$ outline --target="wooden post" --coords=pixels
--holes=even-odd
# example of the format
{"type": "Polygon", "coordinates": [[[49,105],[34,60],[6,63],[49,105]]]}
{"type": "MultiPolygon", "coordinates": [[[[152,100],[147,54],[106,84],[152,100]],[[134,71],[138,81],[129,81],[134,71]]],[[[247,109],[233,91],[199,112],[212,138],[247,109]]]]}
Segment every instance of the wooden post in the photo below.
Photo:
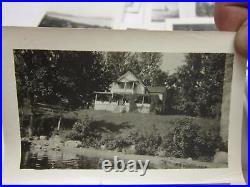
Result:
{"type": "Polygon", "coordinates": [[[96,92],[95,101],[97,101],[97,94],[96,92]]]}
{"type": "Polygon", "coordinates": [[[31,114],[30,117],[29,121],[28,134],[29,138],[31,138],[33,134],[32,129],[34,118],[33,119],[33,114],[31,114]]]}
{"type": "Polygon", "coordinates": [[[60,116],[57,127],[58,132],[60,129],[61,121],[62,117],[60,116]]]}

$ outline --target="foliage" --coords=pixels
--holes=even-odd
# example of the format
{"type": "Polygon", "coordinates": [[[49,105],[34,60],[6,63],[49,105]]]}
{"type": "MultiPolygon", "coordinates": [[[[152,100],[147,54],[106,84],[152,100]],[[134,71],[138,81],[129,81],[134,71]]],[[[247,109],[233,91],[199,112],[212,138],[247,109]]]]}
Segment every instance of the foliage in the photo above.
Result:
{"type": "Polygon", "coordinates": [[[115,52],[110,53],[107,53],[107,56],[105,62],[105,71],[108,72],[109,76],[109,80],[112,81],[116,79],[128,71],[130,71],[137,76],[142,81],[145,86],[155,86],[164,85],[165,82],[168,75],[167,73],[161,70],[160,66],[162,62],[162,57],[161,53],[144,52],[140,53],[126,52],[115,52]]]}
{"type": "Polygon", "coordinates": [[[45,50],[14,50],[14,56],[16,75],[19,105],[22,105],[25,98],[31,99],[31,103],[39,102],[49,104],[69,106],[75,108],[81,106],[86,102],[90,102],[93,98],[93,90],[105,90],[110,82],[105,82],[105,72],[103,72],[102,61],[103,57],[100,52],[88,52],[45,50]]]}
{"type": "Polygon", "coordinates": [[[99,149],[122,151],[124,149],[128,149],[132,146],[135,150],[134,154],[147,155],[158,155],[160,150],[165,156],[171,157],[186,158],[190,157],[196,159],[210,160],[214,155],[216,150],[227,151],[227,144],[222,143],[219,132],[219,125],[215,123],[211,125],[199,124],[191,117],[187,117],[181,120],[177,119],[174,122],[173,128],[169,128],[168,134],[164,136],[160,135],[160,132],[154,124],[150,129],[145,129],[143,132],[135,129],[117,135],[109,133],[95,133],[91,124],[93,123],[87,116],[84,119],[75,123],[71,132],[66,137],[72,140],[77,140],[81,141],[84,147],[93,147],[99,149]],[[207,126],[205,128],[201,126],[207,126]]]}
{"type": "Polygon", "coordinates": [[[158,151],[158,147],[160,146],[162,142],[162,138],[161,137],[158,133],[154,132],[151,133],[147,135],[142,135],[138,137],[137,136],[137,141],[135,145],[136,153],[142,155],[156,155],[157,151],[158,151]]]}
{"type": "Polygon", "coordinates": [[[124,135],[118,135],[114,137],[108,136],[102,138],[101,144],[104,145],[107,150],[116,150],[120,151],[124,148],[128,148],[130,146],[135,146],[135,152],[136,154],[145,155],[156,155],[158,148],[161,144],[162,140],[161,136],[155,131],[153,131],[147,134],[143,134],[136,131],[134,132],[129,132],[128,134],[124,135]]]}
{"type": "Polygon", "coordinates": [[[93,101],[94,97],[94,91],[107,91],[111,82],[115,80],[127,71],[131,71],[141,79],[143,83],[147,86],[161,85],[166,81],[167,74],[160,69],[161,59],[162,57],[160,53],[143,53],[121,52],[110,52],[106,53],[93,51],[68,51],[46,50],[28,50],[22,49],[14,51],[14,56],[18,95],[18,101],[20,105],[24,105],[25,98],[30,100],[32,104],[38,102],[55,105],[61,105],[73,108],[77,108],[85,105],[93,101]]]}
{"type": "Polygon", "coordinates": [[[114,137],[110,136],[106,136],[104,135],[101,140],[101,145],[105,145],[107,150],[116,150],[121,151],[122,149],[135,144],[136,140],[136,138],[138,134],[137,132],[129,132],[128,134],[124,135],[118,135],[114,137]]]}
{"type": "Polygon", "coordinates": [[[218,124],[217,124],[211,128],[204,130],[197,124],[193,123],[191,118],[186,118],[186,119],[179,121],[179,125],[175,129],[163,138],[163,142],[162,146],[166,152],[166,156],[171,156],[185,158],[189,157],[194,158],[198,158],[204,156],[213,157],[217,148],[221,150],[224,146],[219,135],[218,124]]]}
{"type": "Polygon", "coordinates": [[[73,126],[72,129],[66,136],[67,139],[81,141],[83,146],[86,147],[95,147],[97,148],[99,146],[98,143],[100,136],[99,134],[94,134],[94,132],[92,128],[91,127],[92,122],[87,115],[85,115],[82,120],[76,121],[73,126]]]}
{"type": "MultiPolygon", "coordinates": [[[[226,55],[224,54],[191,53],[186,56],[186,64],[179,67],[176,73],[171,75],[166,82],[167,86],[167,90],[166,107],[167,105],[166,113],[182,114],[191,116],[212,117],[220,117],[220,106],[222,101],[223,87],[223,82],[224,76],[226,55]]],[[[227,58],[231,58],[229,55],[227,58]]]]}

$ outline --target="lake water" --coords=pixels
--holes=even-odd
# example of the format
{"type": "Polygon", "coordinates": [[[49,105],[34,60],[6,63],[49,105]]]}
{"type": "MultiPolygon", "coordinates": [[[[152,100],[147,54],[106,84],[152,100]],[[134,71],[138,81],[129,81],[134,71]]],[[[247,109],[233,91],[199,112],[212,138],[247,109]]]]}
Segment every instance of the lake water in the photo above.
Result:
{"type": "Polygon", "coordinates": [[[69,153],[64,153],[59,151],[55,151],[43,152],[43,151],[36,153],[34,153],[28,150],[22,152],[22,156],[20,168],[23,169],[100,169],[101,167],[101,163],[99,158],[91,158],[83,156],[76,155],[69,153]]]}

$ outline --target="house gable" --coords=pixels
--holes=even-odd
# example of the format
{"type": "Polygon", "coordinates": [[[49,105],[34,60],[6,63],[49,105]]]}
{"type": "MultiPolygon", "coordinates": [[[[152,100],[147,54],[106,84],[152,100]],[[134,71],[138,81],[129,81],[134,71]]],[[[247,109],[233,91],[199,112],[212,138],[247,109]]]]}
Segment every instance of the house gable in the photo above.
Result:
{"type": "Polygon", "coordinates": [[[110,91],[113,93],[122,93],[139,94],[145,94],[146,89],[142,82],[132,73],[129,71],[123,75],[121,76],[115,81],[110,85],[110,91]]]}
{"type": "Polygon", "coordinates": [[[123,75],[118,78],[117,81],[118,82],[140,82],[140,81],[134,74],[129,71],[127,72],[123,75]]]}

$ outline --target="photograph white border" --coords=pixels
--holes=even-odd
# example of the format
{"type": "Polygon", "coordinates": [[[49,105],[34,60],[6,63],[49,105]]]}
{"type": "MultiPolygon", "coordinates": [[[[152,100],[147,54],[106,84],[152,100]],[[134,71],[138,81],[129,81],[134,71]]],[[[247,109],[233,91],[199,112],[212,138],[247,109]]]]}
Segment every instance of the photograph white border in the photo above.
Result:
{"type": "Polygon", "coordinates": [[[122,172],[124,173],[112,172],[107,173],[101,170],[85,170],[71,169],[61,170],[57,169],[43,170],[20,169],[21,150],[20,139],[20,131],[16,90],[14,59],[13,58],[13,49],[33,49],[56,50],[87,51],[122,51],[145,52],[186,53],[234,53],[234,39],[235,33],[229,32],[190,32],[180,31],[176,32],[156,31],[121,31],[94,29],[77,29],[55,28],[33,28],[3,27],[3,41],[2,45],[3,49],[2,67],[3,89],[3,114],[4,151],[3,172],[3,184],[190,184],[197,183],[204,184],[219,183],[245,184],[242,173],[241,158],[241,137],[243,102],[241,95],[244,95],[245,71],[245,60],[236,54],[234,59],[232,89],[231,93],[229,135],[229,161],[228,168],[208,169],[158,169],[148,170],[146,176],[140,176],[136,173],[122,172]]]}

